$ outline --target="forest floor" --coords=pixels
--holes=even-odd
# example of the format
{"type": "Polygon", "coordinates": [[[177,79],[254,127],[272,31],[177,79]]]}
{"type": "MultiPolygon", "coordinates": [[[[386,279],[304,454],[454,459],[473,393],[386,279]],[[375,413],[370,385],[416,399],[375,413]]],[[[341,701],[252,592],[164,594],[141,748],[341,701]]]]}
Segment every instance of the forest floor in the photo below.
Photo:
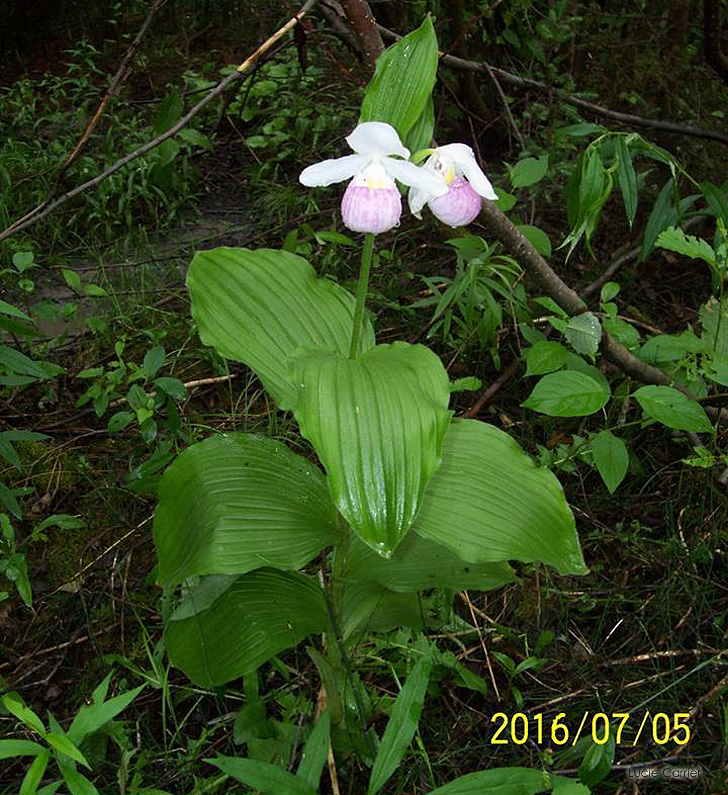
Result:
{"type": "MultiPolygon", "coordinates": [[[[56,378],[19,389],[0,388],[2,426],[46,435],[46,439],[15,442],[21,467],[5,466],[0,475],[20,496],[24,515],[15,524],[34,594],[31,609],[13,592],[0,605],[0,678],[42,716],[49,712],[65,727],[101,680],[113,669],[116,689],[148,685],[125,712],[117,750],[89,749],[96,786],[105,793],[145,786],[176,793],[245,791],[217,779],[203,760],[219,753],[242,754],[233,729],[243,697],[238,687],[214,694],[195,688],[163,656],[161,591],[156,584],[152,530],[157,480],[177,451],[215,431],[259,431],[284,440],[292,435],[290,418],[274,410],[251,372],[202,346],[193,327],[183,278],[194,251],[220,246],[281,247],[292,229],[319,268],[351,288],[358,268],[358,251],[317,239],[316,232],[337,228],[338,192],[317,196],[315,208],[296,178],[312,154],[296,143],[290,156],[271,165],[275,152],[248,147],[236,126],[222,124],[210,150],[189,155],[189,204],[169,228],[106,242],[81,238],[78,251],[55,249],[52,257],[28,237],[46,270],[23,305],[27,311],[53,302],[62,314],[41,322],[44,357],[64,369],[56,378]],[[123,406],[130,375],[154,345],[167,352],[161,373],[189,385],[175,417],[158,407],[156,439],[145,439],[136,422],[120,432],[109,432],[108,419],[123,406]],[[107,391],[111,404],[98,414],[81,396],[94,383],[105,390],[121,368],[125,377],[107,391]],[[104,296],[83,296],[61,273],[63,268],[104,289],[104,296]],[[42,521],[59,514],[79,520],[40,528],[42,521]],[[62,318],[63,306],[76,304],[71,319],[62,318]]],[[[468,689],[444,670],[434,682],[421,719],[417,747],[388,788],[391,793],[420,792],[467,772],[501,766],[542,767],[573,775],[580,766],[584,743],[560,749],[538,740],[532,728],[561,714],[570,730],[618,713],[629,716],[608,777],[595,793],[724,792],[728,786],[728,623],[728,501],[711,470],[685,466],[692,451],[681,434],[646,426],[633,435],[631,474],[611,496],[595,471],[568,452],[560,463],[556,452],[584,430],[578,421],[534,416],[521,407],[531,387],[519,366],[478,415],[506,431],[533,455],[550,450],[576,520],[589,575],[565,578],[540,565],[519,565],[517,582],[490,593],[462,593],[454,608],[471,629],[433,633],[440,648],[451,652],[488,687],[468,689]],[[657,762],[701,769],[699,782],[634,784],[640,771],[657,762]],[[532,731],[520,740],[512,721],[497,744],[498,715],[524,714],[532,731]],[[681,720],[691,727],[688,745],[666,741],[681,720]],[[537,663],[514,672],[518,664],[532,657],[537,663]]],[[[453,378],[475,374],[488,386],[522,353],[516,323],[505,323],[498,338],[501,368],[473,341],[428,336],[433,310],[409,308],[428,294],[425,277],[454,275],[454,261],[445,232],[432,221],[418,228],[405,220],[386,242],[369,291],[381,339],[425,340],[440,354],[453,378]]],[[[645,326],[676,334],[693,321],[711,289],[709,274],[657,252],[638,268],[629,266],[619,276],[627,312],[645,326]]],[[[316,708],[317,672],[308,656],[292,653],[260,678],[274,730],[269,753],[288,760],[300,750],[300,724],[316,708]]],[[[368,638],[356,652],[358,670],[375,697],[392,695],[391,670],[403,674],[408,633],[368,638]]],[[[575,289],[590,282],[628,241],[617,209],[609,209],[595,241],[595,258],[579,251],[561,273],[575,289]]],[[[530,205],[537,223],[558,241],[567,231],[557,178],[530,205]]],[[[342,793],[364,790],[367,771],[352,753],[338,770],[342,793]]],[[[18,792],[28,759],[3,760],[0,795],[18,792]]],[[[468,411],[478,393],[454,395],[455,415],[468,411]]],[[[331,100],[330,113],[355,120],[355,97],[343,111],[331,100]]],[[[0,733],[9,737],[10,719],[0,713],[0,733]]],[[[16,286],[7,284],[6,301],[23,296],[16,286]]],[[[505,171],[494,165],[493,182],[505,182],[505,171]]],[[[476,221],[470,232],[485,234],[476,221]]],[[[332,791],[325,774],[322,792],[332,791]]]]}

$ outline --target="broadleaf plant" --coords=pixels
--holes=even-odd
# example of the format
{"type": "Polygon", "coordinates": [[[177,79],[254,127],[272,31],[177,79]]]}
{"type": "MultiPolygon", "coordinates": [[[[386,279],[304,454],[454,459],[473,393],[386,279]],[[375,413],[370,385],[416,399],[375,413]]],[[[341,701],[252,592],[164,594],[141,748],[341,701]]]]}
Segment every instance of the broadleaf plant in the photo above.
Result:
{"type": "MultiPolygon", "coordinates": [[[[395,179],[412,187],[437,217],[457,219],[448,203],[452,185],[465,192],[468,217],[496,195],[466,144],[454,144],[432,150],[423,167],[409,161],[410,147],[429,146],[434,120],[432,94],[437,66],[437,41],[431,19],[385,52],[364,97],[359,127],[346,139],[354,154],[307,167],[300,178],[306,186],[326,186],[353,177],[342,203],[342,218],[351,231],[365,232],[357,295],[316,274],[313,264],[288,250],[220,248],[195,254],[187,278],[192,314],[202,341],[223,357],[249,366],[280,410],[290,412],[301,430],[295,453],[282,441],[235,431],[194,443],[168,468],[160,483],[154,531],[159,561],[158,582],[169,590],[181,588],[181,600],[166,622],[165,643],[171,661],[201,687],[219,687],[242,676],[248,681],[260,666],[307,639],[307,653],[323,681],[330,715],[309,767],[299,777],[256,759],[214,759],[222,771],[263,792],[313,793],[323,763],[325,746],[347,719],[343,704],[357,698],[361,685],[347,658],[363,633],[403,628],[422,630],[451,618],[452,593],[460,589],[492,590],[516,579],[510,561],[545,563],[564,575],[586,573],[573,516],[555,475],[535,463],[507,433],[480,421],[453,419],[449,404],[452,386],[440,358],[426,346],[398,341],[378,344],[365,306],[375,235],[394,227],[402,209],[395,179]]],[[[416,730],[436,649],[427,646],[399,695],[381,745],[363,724],[356,731],[363,760],[373,765],[370,793],[378,792],[403,757],[416,730]]],[[[590,410],[597,411],[610,395],[595,368],[550,374],[575,355],[550,346],[557,363],[533,363],[532,372],[581,384],[590,410]]],[[[573,332],[573,345],[590,354],[598,343],[599,323],[590,315],[573,332]]],[[[534,789],[537,777],[548,790],[553,784],[536,772],[516,770],[502,779],[534,789]]],[[[461,678],[480,691],[487,686],[462,665],[461,678]]],[[[508,286],[491,279],[496,293],[508,286]]]]}

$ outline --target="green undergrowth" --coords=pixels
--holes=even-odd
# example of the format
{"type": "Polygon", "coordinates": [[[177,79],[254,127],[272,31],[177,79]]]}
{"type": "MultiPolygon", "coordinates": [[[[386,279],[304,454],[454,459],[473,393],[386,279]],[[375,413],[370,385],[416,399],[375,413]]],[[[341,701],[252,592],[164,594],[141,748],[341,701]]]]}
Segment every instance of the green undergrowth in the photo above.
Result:
{"type": "MultiPolygon", "coordinates": [[[[160,638],[174,600],[157,587],[151,530],[157,480],[176,453],[215,432],[247,431],[269,435],[314,462],[313,449],[296,435],[291,415],[276,412],[253,374],[201,345],[191,319],[183,277],[194,249],[223,245],[283,247],[311,259],[318,272],[354,289],[361,242],[338,221],[339,191],[309,193],[296,182],[302,164],[341,153],[341,135],[355,123],[358,95],[323,57],[304,75],[290,47],[236,94],[214,136],[212,113],[198,127],[213,148],[187,140],[173,157],[174,175],[151,156],[68,209],[2,248],[2,296],[51,329],[38,338],[12,340],[25,355],[63,368],[55,376],[22,387],[0,387],[1,430],[23,429],[46,437],[16,442],[19,467],[1,459],[0,480],[16,492],[22,515],[14,518],[18,548],[26,558],[34,598],[30,609],[4,579],[0,606],[0,675],[44,720],[49,710],[64,729],[101,680],[113,670],[113,695],[146,685],[105,734],[84,745],[99,792],[248,793],[205,761],[218,753],[275,762],[290,770],[298,762],[321,698],[321,675],[302,645],[227,688],[204,692],[169,664],[160,638]],[[241,184],[221,199],[229,152],[235,148],[241,184]],[[30,250],[39,266],[18,272],[12,256],[30,250]],[[43,521],[57,514],[71,520],[36,530],[43,521]]],[[[521,363],[477,415],[511,434],[529,453],[556,472],[573,507],[589,575],[563,578],[539,565],[519,564],[517,581],[489,594],[465,593],[429,636],[442,657],[433,670],[417,735],[386,793],[423,793],[468,772],[506,766],[577,772],[587,747],[537,741],[538,715],[546,725],[559,714],[573,733],[586,715],[629,713],[630,719],[613,761],[625,765],[674,757],[709,771],[692,792],[719,792],[728,785],[728,700],[723,686],[728,607],[725,494],[710,467],[685,465],[694,450],[682,434],[657,425],[632,429],[629,474],[612,495],[579,444],[604,418],[548,417],[522,408],[534,384],[521,363]],[[689,749],[634,736],[646,712],[670,715],[694,711],[689,749]],[[528,737],[497,744],[498,714],[526,716],[528,737]]],[[[515,276],[511,300],[499,302],[500,316],[481,292],[477,312],[465,299],[440,303],[447,286],[465,283],[475,269],[458,261],[457,237],[431,219],[416,229],[405,216],[400,227],[378,241],[369,300],[380,340],[405,339],[427,343],[440,355],[452,378],[476,377],[481,386],[453,394],[452,408],[462,415],[529,345],[519,329],[526,316],[515,276]]],[[[0,115],[13,117],[0,157],[1,192],[0,227],[45,197],[56,166],[70,150],[102,91],[89,76],[97,55],[86,47],[81,66],[60,77],[25,78],[0,94],[0,115]]],[[[417,633],[365,634],[352,655],[356,672],[345,698],[350,730],[336,737],[338,782],[342,793],[364,792],[367,779],[366,729],[382,734],[395,697],[416,662],[417,633]]],[[[655,253],[642,265],[619,272],[621,313],[675,335],[692,323],[711,290],[710,274],[655,253]]],[[[554,171],[519,198],[518,219],[549,232],[554,249],[567,234],[561,191],[576,144],[544,135],[529,138],[534,158],[549,152],[554,171]]],[[[89,176],[148,138],[159,118],[159,104],[141,114],[130,96],[114,105],[86,154],[65,177],[71,183],[89,176]]],[[[580,248],[568,262],[557,260],[562,276],[580,287],[597,277],[618,244],[631,242],[622,207],[612,199],[594,239],[594,258],[580,248]]],[[[28,766],[25,759],[2,759],[0,795],[16,793],[28,766]]],[[[478,289],[499,296],[492,264],[503,250],[481,251],[478,289]]],[[[32,737],[10,715],[0,711],[1,737],[32,737]]],[[[217,74],[203,59],[186,80],[196,89],[217,74]]],[[[592,791],[617,794],[625,776],[617,770],[592,791]]],[[[645,177],[647,192],[658,194],[664,174],[653,164],[645,177]]],[[[182,84],[158,90],[172,116],[182,84]]],[[[488,173],[503,190],[514,190],[504,167],[497,165],[488,173]]],[[[521,108],[516,120],[530,130],[534,120],[521,108]]],[[[475,224],[470,231],[490,245],[485,229],[475,224]]],[[[325,769],[321,792],[333,791],[325,769]]],[[[644,225],[650,204],[634,220],[644,225]]],[[[577,121],[568,110],[558,124],[577,121]]]]}

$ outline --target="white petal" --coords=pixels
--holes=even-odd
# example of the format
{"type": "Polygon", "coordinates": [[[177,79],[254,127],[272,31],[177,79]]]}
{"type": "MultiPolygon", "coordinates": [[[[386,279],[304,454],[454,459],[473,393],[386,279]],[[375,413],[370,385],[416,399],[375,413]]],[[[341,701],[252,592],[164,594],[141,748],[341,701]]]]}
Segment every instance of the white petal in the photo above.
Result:
{"type": "Polygon", "coordinates": [[[448,190],[447,184],[440,174],[415,165],[407,161],[400,161],[385,156],[381,161],[387,173],[405,185],[420,189],[428,194],[428,199],[446,194],[448,190]]]}
{"type": "Polygon", "coordinates": [[[407,158],[411,155],[409,151],[402,143],[396,130],[390,125],[384,122],[372,121],[359,124],[346,140],[352,150],[360,154],[373,156],[396,155],[407,158]]]}
{"type": "Polygon", "coordinates": [[[410,188],[408,195],[408,202],[409,208],[412,214],[421,220],[421,213],[422,209],[430,197],[428,193],[418,188],[410,188]]]}
{"type": "Polygon", "coordinates": [[[438,152],[453,159],[457,167],[468,180],[471,186],[479,195],[491,200],[497,200],[497,196],[490,182],[478,165],[473,152],[469,146],[461,143],[455,143],[439,147],[438,152]]]}
{"type": "Polygon", "coordinates": [[[363,154],[355,154],[339,158],[326,160],[312,165],[304,169],[299,177],[300,182],[308,187],[326,186],[349,179],[368,165],[371,161],[371,157],[363,154]]]}

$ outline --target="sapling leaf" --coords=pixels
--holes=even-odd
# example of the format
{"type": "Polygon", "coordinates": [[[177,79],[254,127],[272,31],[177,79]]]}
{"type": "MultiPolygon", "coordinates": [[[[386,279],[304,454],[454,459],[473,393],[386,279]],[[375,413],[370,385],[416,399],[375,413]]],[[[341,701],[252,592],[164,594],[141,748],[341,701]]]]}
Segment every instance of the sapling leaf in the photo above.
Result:
{"type": "Polygon", "coordinates": [[[701,259],[712,267],[716,267],[716,254],[711,245],[703,239],[685,234],[681,229],[674,227],[668,227],[659,234],[656,241],[656,245],[683,255],[692,259],[701,259]]]}
{"type": "Polygon", "coordinates": [[[591,440],[591,447],[597,469],[609,491],[612,495],[626,475],[629,465],[629,454],[623,440],[616,436],[611,431],[604,429],[591,440]]]}
{"type": "Polygon", "coordinates": [[[713,432],[713,427],[707,415],[701,405],[673,387],[658,385],[650,385],[639,388],[633,395],[647,417],[655,419],[670,428],[681,430],[699,432],[713,432]]]}
{"type": "Polygon", "coordinates": [[[548,155],[543,155],[538,158],[528,157],[519,161],[512,167],[508,166],[511,183],[514,189],[532,186],[540,181],[546,174],[548,170],[548,155]]]}
{"type": "Polygon", "coordinates": [[[547,374],[538,381],[528,398],[521,405],[549,416],[568,417],[589,415],[601,409],[609,398],[609,391],[591,376],[584,373],[572,371],[560,371],[547,374]]]}
{"type": "Polygon", "coordinates": [[[596,316],[590,312],[585,312],[570,318],[564,333],[566,339],[577,353],[593,357],[598,350],[602,334],[601,324],[596,316]]]}

